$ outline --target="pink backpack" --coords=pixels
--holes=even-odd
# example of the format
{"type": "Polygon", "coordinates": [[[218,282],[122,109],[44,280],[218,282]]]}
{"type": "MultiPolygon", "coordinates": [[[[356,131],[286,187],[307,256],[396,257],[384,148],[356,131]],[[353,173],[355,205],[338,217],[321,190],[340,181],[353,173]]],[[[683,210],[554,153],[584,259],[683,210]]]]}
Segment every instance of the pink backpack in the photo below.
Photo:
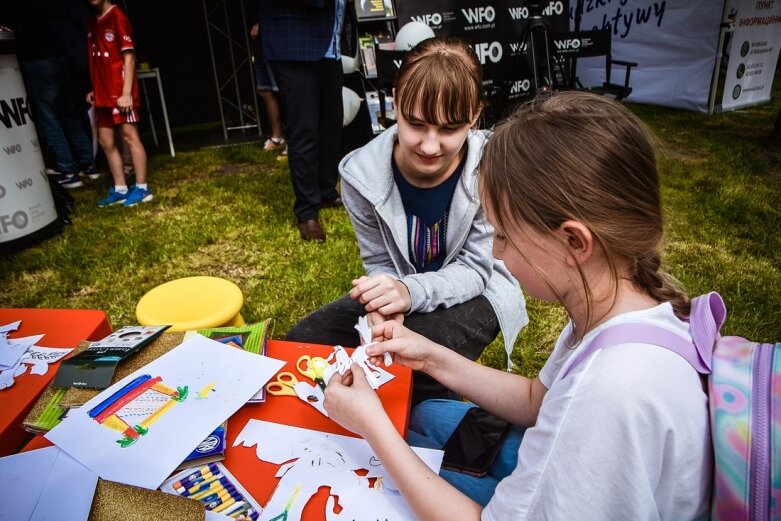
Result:
{"type": "Polygon", "coordinates": [[[591,343],[574,354],[575,358],[563,376],[569,373],[591,354],[600,349],[623,343],[640,343],[657,345],[673,351],[687,360],[698,373],[708,375],[708,389],[714,457],[714,480],[711,519],[720,521],[781,520],[781,343],[763,344],[736,337],[721,337],[719,331],[726,317],[726,309],[719,293],[712,292],[692,300],[690,328],[694,342],[690,343],[666,329],[646,324],[621,324],[606,329],[597,335],[591,343]]]}

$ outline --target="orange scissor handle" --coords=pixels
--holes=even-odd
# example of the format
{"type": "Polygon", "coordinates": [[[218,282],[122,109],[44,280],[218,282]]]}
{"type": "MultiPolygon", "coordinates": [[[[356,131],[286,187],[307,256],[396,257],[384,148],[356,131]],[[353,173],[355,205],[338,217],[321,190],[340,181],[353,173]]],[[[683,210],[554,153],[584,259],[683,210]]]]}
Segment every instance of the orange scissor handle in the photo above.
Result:
{"type": "Polygon", "coordinates": [[[279,372],[276,379],[270,382],[266,386],[266,390],[273,395],[297,396],[294,387],[299,382],[293,373],[287,372],[279,372]]]}

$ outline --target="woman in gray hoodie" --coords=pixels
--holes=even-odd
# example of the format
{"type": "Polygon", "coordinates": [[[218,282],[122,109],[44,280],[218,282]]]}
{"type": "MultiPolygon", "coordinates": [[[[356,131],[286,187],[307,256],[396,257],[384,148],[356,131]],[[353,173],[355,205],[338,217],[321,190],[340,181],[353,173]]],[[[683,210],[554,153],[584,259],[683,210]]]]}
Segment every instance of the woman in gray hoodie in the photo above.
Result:
{"type": "MultiPolygon", "coordinates": [[[[397,76],[394,91],[397,123],[365,146],[347,155],[339,165],[342,181],[342,197],[358,239],[365,275],[355,279],[349,294],[317,310],[298,323],[287,335],[288,340],[334,345],[357,345],[358,336],[354,328],[359,316],[368,314],[372,325],[390,319],[403,320],[406,327],[475,361],[501,330],[508,355],[520,330],[528,321],[523,293],[502,262],[492,257],[492,229],[479,202],[477,167],[487,132],[475,129],[483,106],[481,65],[472,49],[464,40],[439,37],[422,41],[405,56],[397,76]]],[[[414,374],[413,404],[429,398],[452,398],[450,392],[424,374],[414,374]]]]}

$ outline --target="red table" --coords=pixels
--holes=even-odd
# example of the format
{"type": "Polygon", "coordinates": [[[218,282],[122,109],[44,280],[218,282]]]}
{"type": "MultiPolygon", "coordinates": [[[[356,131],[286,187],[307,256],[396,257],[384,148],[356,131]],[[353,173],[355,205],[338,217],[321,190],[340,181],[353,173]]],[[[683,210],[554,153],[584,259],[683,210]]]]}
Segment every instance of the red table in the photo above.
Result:
{"type": "MultiPolygon", "coordinates": [[[[279,466],[261,461],[257,458],[254,447],[232,446],[235,439],[250,419],[256,419],[343,435],[354,435],[295,397],[268,395],[266,402],[245,405],[228,420],[226,457],[223,463],[254,499],[262,505],[266,505],[279,481],[274,477],[279,466]]],[[[407,433],[412,384],[412,372],[408,368],[395,364],[385,369],[397,376],[378,390],[378,394],[395,427],[403,436],[407,433]]],[[[287,371],[298,374],[294,364],[302,354],[326,357],[334,350],[328,346],[269,340],[267,355],[287,362],[280,371],[287,371]]],[[[326,505],[327,490],[321,489],[309,502],[302,517],[303,521],[320,521],[326,505]]],[[[51,446],[50,442],[39,434],[25,447],[24,451],[51,446]]]]}
{"type": "MultiPolygon", "coordinates": [[[[266,505],[279,481],[274,476],[279,466],[264,462],[257,458],[254,447],[232,446],[235,439],[250,419],[256,419],[343,435],[354,435],[300,400],[294,397],[269,395],[263,404],[247,404],[229,419],[227,434],[228,449],[223,463],[260,505],[266,505]]],[[[412,383],[412,372],[408,368],[395,364],[386,369],[397,377],[378,389],[378,394],[395,427],[403,436],[407,433],[412,383]]],[[[278,341],[268,341],[268,356],[289,362],[281,370],[298,374],[294,364],[302,354],[327,357],[334,350],[327,346],[278,341]]],[[[303,520],[308,521],[323,519],[316,514],[324,512],[328,492],[322,488],[312,499],[304,511],[303,520]]]]}
{"type": "MultiPolygon", "coordinates": [[[[46,347],[75,347],[83,340],[97,340],[111,333],[111,326],[105,313],[99,310],[0,308],[0,326],[20,320],[22,321],[19,329],[8,336],[14,338],[44,334],[38,345],[46,347]]],[[[30,436],[21,426],[22,422],[39,396],[54,377],[59,366],[59,362],[51,365],[45,375],[32,375],[28,372],[17,378],[13,386],[4,390],[0,390],[0,457],[15,453],[30,436]]]]}

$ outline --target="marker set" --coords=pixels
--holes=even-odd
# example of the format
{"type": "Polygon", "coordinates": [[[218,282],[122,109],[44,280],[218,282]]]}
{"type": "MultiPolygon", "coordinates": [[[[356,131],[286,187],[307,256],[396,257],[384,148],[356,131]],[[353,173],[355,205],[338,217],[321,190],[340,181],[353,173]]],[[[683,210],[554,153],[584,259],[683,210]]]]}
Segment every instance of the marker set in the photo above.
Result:
{"type": "Polygon", "coordinates": [[[221,514],[227,517],[242,520],[258,520],[262,509],[233,476],[227,470],[221,463],[210,463],[201,467],[187,469],[174,475],[159,487],[162,491],[202,502],[209,511],[221,514]]]}

